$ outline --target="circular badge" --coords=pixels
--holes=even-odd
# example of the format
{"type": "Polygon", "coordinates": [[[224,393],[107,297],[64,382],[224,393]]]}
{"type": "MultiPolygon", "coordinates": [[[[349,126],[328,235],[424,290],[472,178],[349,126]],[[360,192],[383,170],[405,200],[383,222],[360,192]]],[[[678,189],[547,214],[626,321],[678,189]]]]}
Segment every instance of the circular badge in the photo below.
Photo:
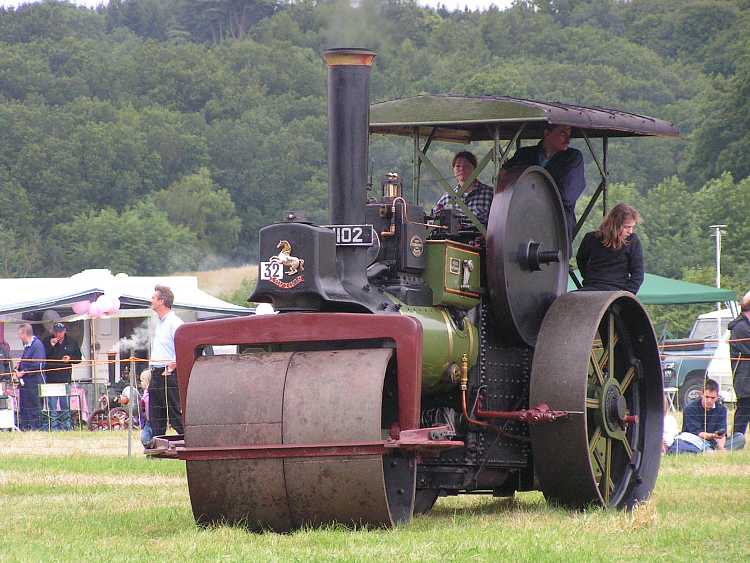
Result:
{"type": "Polygon", "coordinates": [[[420,237],[415,235],[410,240],[409,244],[411,252],[415,257],[419,257],[423,254],[424,250],[424,241],[420,237]]]}

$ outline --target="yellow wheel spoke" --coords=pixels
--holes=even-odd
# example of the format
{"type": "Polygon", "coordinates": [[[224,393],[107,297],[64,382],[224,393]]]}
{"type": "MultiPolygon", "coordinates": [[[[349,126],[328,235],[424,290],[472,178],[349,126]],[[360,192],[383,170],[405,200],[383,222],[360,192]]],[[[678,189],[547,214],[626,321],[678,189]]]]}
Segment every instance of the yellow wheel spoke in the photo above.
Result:
{"type": "Polygon", "coordinates": [[[597,409],[600,407],[600,403],[598,399],[594,398],[590,398],[586,397],[585,402],[586,408],[597,409]]]}
{"type": "Polygon", "coordinates": [[[590,363],[594,370],[595,375],[599,385],[604,386],[604,377],[602,367],[598,361],[594,358],[592,353],[590,357],[590,363]]]}
{"type": "Polygon", "coordinates": [[[618,339],[615,329],[614,317],[610,312],[608,319],[608,329],[607,327],[608,339],[607,347],[603,352],[599,360],[598,365],[602,373],[609,365],[609,376],[612,377],[614,372],[614,352],[618,339]]]}
{"type": "Polygon", "coordinates": [[[593,452],[592,456],[596,464],[596,468],[598,468],[599,474],[599,479],[597,484],[600,484],[604,474],[605,470],[605,463],[601,458],[601,454],[596,448],[593,452]]]}
{"type": "Polygon", "coordinates": [[[610,311],[608,318],[608,353],[609,375],[610,377],[614,377],[615,361],[615,348],[617,341],[617,336],[615,330],[615,324],[614,315],[610,311]]]}
{"type": "Polygon", "coordinates": [[[597,427],[592,436],[589,442],[589,450],[591,455],[595,455],[594,451],[595,453],[597,443],[602,436],[601,427],[597,427]]]}
{"type": "Polygon", "coordinates": [[[636,374],[635,366],[631,366],[627,371],[625,375],[623,380],[620,385],[622,394],[626,392],[628,388],[635,378],[636,374]]]}
{"type": "Polygon", "coordinates": [[[629,460],[632,460],[633,456],[633,451],[628,441],[627,436],[625,436],[619,440],[622,445],[624,448],[627,456],[629,460]]]}

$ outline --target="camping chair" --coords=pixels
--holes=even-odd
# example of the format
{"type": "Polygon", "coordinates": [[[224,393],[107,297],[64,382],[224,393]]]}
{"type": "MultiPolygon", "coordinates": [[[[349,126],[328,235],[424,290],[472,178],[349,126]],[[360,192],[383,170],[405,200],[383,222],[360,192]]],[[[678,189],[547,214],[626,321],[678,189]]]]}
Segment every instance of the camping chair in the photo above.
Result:
{"type": "Polygon", "coordinates": [[[9,383],[0,383],[0,430],[19,430],[18,423],[18,415],[17,390],[9,383]]]}
{"type": "Polygon", "coordinates": [[[56,414],[53,415],[53,411],[50,405],[50,398],[55,408],[55,413],[57,413],[57,403],[56,399],[63,397],[70,397],[67,384],[63,383],[46,383],[44,384],[39,384],[39,396],[43,399],[44,403],[43,410],[47,419],[48,431],[51,431],[53,416],[59,416],[56,414]]]}
{"type": "Polygon", "coordinates": [[[89,410],[87,400],[86,392],[84,388],[75,383],[74,382],[70,390],[70,406],[71,414],[76,411],[78,414],[78,426],[79,430],[83,430],[83,425],[88,423],[89,415],[89,410]]]}
{"type": "Polygon", "coordinates": [[[18,429],[15,423],[15,412],[13,398],[7,395],[6,396],[3,390],[0,394],[0,430],[16,430],[18,429]]]}

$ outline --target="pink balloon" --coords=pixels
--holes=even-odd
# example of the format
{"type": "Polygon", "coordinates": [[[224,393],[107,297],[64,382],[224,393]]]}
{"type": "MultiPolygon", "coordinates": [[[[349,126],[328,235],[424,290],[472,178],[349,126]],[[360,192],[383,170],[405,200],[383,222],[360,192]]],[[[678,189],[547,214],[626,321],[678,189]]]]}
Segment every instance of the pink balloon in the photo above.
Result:
{"type": "Polygon", "coordinates": [[[87,313],[92,303],[84,299],[84,301],[80,301],[72,304],[73,311],[77,314],[82,314],[87,313]]]}
{"type": "Polygon", "coordinates": [[[97,318],[101,316],[102,312],[102,311],[98,302],[93,302],[90,306],[88,310],[88,313],[91,318],[97,318]]]}

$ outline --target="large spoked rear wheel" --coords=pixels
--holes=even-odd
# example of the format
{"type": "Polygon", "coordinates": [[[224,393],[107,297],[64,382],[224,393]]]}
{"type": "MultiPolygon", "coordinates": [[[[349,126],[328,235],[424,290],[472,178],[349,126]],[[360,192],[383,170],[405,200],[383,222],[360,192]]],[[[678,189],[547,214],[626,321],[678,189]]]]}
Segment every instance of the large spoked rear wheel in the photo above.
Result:
{"type": "Polygon", "coordinates": [[[547,403],[552,409],[570,411],[569,419],[544,425],[531,426],[531,435],[535,469],[545,496],[550,502],[576,508],[595,506],[630,508],[650,495],[656,480],[660,461],[663,420],[663,393],[658,348],[651,323],[641,305],[631,294],[624,292],[573,292],[557,299],[544,318],[532,365],[530,404],[547,403]]]}

